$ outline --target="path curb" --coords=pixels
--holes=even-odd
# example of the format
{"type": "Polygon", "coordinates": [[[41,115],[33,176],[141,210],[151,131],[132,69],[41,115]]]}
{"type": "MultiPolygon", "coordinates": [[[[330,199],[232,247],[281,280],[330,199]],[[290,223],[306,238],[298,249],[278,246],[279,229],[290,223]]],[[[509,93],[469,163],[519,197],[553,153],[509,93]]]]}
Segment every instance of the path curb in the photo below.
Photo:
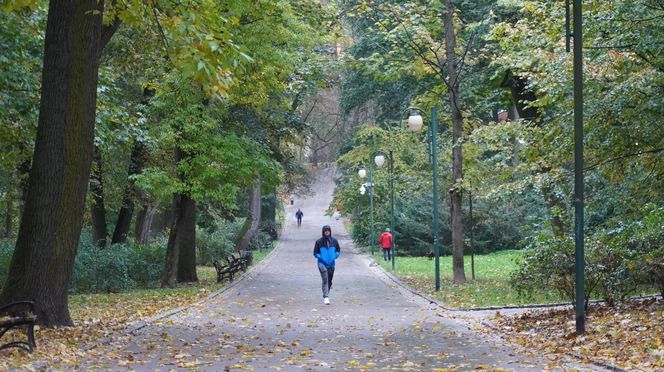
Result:
{"type": "Polygon", "coordinates": [[[245,272],[240,275],[237,279],[229,283],[218,290],[210,294],[205,298],[191,304],[167,310],[159,313],[148,319],[137,321],[129,325],[124,329],[111,335],[104,337],[93,344],[83,348],[80,350],[88,351],[105,344],[109,343],[114,337],[128,335],[133,333],[159,320],[184,311],[198,304],[219,296],[224,294],[249,277],[259,273],[265,268],[274,257],[282,242],[281,236],[277,244],[266,257],[257,264],[251,267],[245,272]]]}
{"type": "MultiPolygon", "coordinates": [[[[406,284],[393,274],[385,270],[374,258],[358,249],[352,241],[348,246],[356,253],[363,256],[369,263],[369,267],[378,270],[403,290],[412,294],[420,298],[437,307],[450,312],[491,311],[489,310],[518,309],[549,308],[565,306],[572,306],[568,303],[548,304],[539,304],[519,306],[490,307],[482,308],[449,308],[443,305],[441,302],[415,290],[406,284]]],[[[629,371],[604,361],[594,359],[574,352],[566,352],[564,354],[580,361],[586,361],[593,365],[616,372],[627,372],[629,371]]],[[[490,322],[485,320],[481,324],[496,331],[501,330],[490,322]]]]}

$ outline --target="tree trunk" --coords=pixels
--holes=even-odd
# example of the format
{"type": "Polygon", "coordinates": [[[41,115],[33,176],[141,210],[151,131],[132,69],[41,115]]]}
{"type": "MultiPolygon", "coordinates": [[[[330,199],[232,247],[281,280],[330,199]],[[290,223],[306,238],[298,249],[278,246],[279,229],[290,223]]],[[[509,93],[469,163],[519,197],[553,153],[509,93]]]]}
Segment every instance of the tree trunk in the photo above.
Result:
{"type": "Polygon", "coordinates": [[[158,209],[159,202],[151,202],[145,192],[140,191],[142,206],[136,217],[135,232],[135,238],[138,244],[147,244],[149,241],[154,217],[158,209]]]}
{"type": "MultiPolygon", "coordinates": [[[[553,234],[558,238],[566,236],[569,231],[569,227],[567,223],[569,220],[569,210],[564,202],[554,190],[554,186],[552,182],[544,181],[541,187],[542,194],[547,206],[548,211],[553,234]]],[[[545,172],[543,169],[541,172],[545,172]]]]}
{"type": "Polygon", "coordinates": [[[135,184],[131,176],[133,176],[141,173],[145,163],[146,155],[146,150],[144,145],[140,141],[135,141],[132,149],[128,174],[129,178],[125,187],[123,201],[118,217],[112,239],[113,244],[125,242],[130,229],[131,221],[134,208],[134,202],[136,195],[135,184]]]}
{"type": "Polygon", "coordinates": [[[179,254],[179,259],[177,267],[177,282],[198,282],[196,267],[196,201],[192,199],[189,195],[182,195],[180,206],[181,225],[177,228],[178,233],[176,237],[176,243],[179,254]]]}
{"type": "Polygon", "coordinates": [[[99,148],[96,145],[93,150],[93,161],[92,174],[90,180],[90,191],[93,197],[93,200],[91,208],[92,222],[92,242],[100,247],[105,247],[107,242],[107,227],[106,214],[103,191],[103,177],[101,155],[99,148]]]}
{"type": "Polygon", "coordinates": [[[445,30],[445,47],[447,63],[447,71],[449,95],[449,103],[452,120],[453,161],[452,168],[452,186],[450,190],[451,205],[450,206],[452,234],[453,272],[453,279],[456,284],[466,283],[466,279],[464,270],[463,243],[462,198],[462,189],[460,184],[463,180],[462,157],[463,118],[460,104],[458,75],[455,50],[456,46],[456,37],[454,33],[454,7],[450,0],[444,0],[446,11],[444,20],[445,30]]]}
{"type": "Polygon", "coordinates": [[[164,271],[162,276],[161,285],[162,288],[176,288],[177,282],[177,271],[179,255],[178,246],[176,243],[177,232],[177,228],[181,225],[179,211],[180,213],[181,194],[173,194],[173,218],[168,240],[164,271]]]}
{"type": "Polygon", "coordinates": [[[253,188],[250,193],[250,208],[245,225],[250,224],[248,229],[241,229],[244,231],[237,243],[235,249],[237,251],[242,251],[247,249],[251,240],[258,231],[260,223],[261,213],[261,189],[260,184],[253,188]]]}
{"type": "Polygon", "coordinates": [[[21,219],[16,247],[10,266],[7,280],[0,295],[0,306],[15,301],[30,299],[36,301],[36,315],[39,323],[48,326],[73,325],[68,308],[68,288],[80,235],[92,160],[96,103],[96,94],[99,58],[101,49],[103,0],[50,0],[47,20],[41,90],[41,98],[37,134],[24,212],[21,219]]]}

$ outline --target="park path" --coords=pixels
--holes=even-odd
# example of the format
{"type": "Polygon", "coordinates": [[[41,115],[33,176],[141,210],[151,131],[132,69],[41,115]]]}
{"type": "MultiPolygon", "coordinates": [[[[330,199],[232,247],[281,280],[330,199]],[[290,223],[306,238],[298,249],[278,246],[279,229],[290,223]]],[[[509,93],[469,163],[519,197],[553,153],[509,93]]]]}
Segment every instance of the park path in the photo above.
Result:
{"type": "Polygon", "coordinates": [[[313,196],[295,199],[294,205],[288,206],[286,224],[277,248],[261,263],[230,286],[206,301],[147,324],[90,351],[90,356],[78,368],[85,370],[105,369],[155,370],[188,369],[216,371],[227,370],[320,370],[329,368],[355,370],[431,370],[437,368],[447,368],[455,370],[494,369],[501,368],[518,371],[552,369],[559,370],[596,369],[590,365],[551,366],[547,358],[539,358],[493,337],[471,331],[457,320],[449,318],[419,297],[410,294],[392,281],[368,256],[356,252],[342,223],[325,214],[334,190],[334,172],[329,168],[317,172],[313,196]],[[319,238],[323,224],[331,225],[333,235],[339,239],[342,253],[338,261],[329,305],[323,304],[320,286],[320,279],[312,253],[314,240],[319,238]],[[298,207],[304,211],[303,225],[298,228],[293,216],[298,207]]]}

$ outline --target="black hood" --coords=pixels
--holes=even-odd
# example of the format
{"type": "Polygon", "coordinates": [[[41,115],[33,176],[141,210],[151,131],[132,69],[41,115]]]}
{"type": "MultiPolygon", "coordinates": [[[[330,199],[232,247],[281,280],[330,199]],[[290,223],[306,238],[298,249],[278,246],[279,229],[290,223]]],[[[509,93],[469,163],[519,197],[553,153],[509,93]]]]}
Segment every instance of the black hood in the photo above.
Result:
{"type": "Polygon", "coordinates": [[[323,237],[325,237],[324,233],[325,231],[329,231],[330,233],[330,237],[331,235],[331,227],[328,225],[326,225],[322,227],[322,231],[321,233],[323,237]]]}

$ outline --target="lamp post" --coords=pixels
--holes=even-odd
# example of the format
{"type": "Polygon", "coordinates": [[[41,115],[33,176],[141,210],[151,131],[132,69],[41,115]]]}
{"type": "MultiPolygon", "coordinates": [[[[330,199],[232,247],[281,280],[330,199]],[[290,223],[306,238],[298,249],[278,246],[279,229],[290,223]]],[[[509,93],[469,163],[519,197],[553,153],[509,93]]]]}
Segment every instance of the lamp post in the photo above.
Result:
{"type": "Polygon", "coordinates": [[[573,49],[574,101],[574,179],[575,237],[575,309],[576,331],[577,335],[585,334],[585,279],[584,214],[584,178],[583,167],[584,159],[583,152],[584,148],[583,143],[584,134],[583,121],[583,52],[582,47],[583,43],[582,26],[583,17],[582,6],[582,0],[573,0],[572,18],[574,30],[570,31],[570,0],[566,0],[566,51],[570,52],[570,38],[574,39],[573,49]]]}
{"type": "MultiPolygon", "coordinates": [[[[371,230],[370,235],[371,245],[371,255],[374,256],[374,246],[375,242],[374,231],[375,231],[374,224],[374,212],[373,193],[372,172],[372,168],[370,165],[368,175],[368,179],[367,183],[363,184],[360,189],[360,194],[363,195],[365,194],[367,188],[369,189],[370,197],[370,208],[371,230]]],[[[364,178],[367,174],[366,170],[362,167],[358,172],[359,178],[364,178]]]]}
{"type": "MultiPolygon", "coordinates": [[[[433,239],[435,263],[435,290],[440,291],[440,271],[439,256],[440,258],[439,215],[438,162],[437,155],[437,126],[436,117],[437,109],[434,105],[431,110],[431,121],[429,141],[430,147],[430,152],[432,164],[433,184],[432,188],[433,208],[432,217],[433,221],[433,239]]],[[[418,112],[424,113],[424,111],[416,107],[410,107],[411,113],[408,119],[408,126],[412,131],[417,132],[421,129],[423,122],[422,117],[418,112]]]]}
{"type": "MultiPolygon", "coordinates": [[[[392,150],[388,150],[388,181],[390,192],[391,215],[390,222],[391,231],[393,232],[393,235],[391,251],[391,260],[392,270],[396,269],[395,268],[396,244],[396,232],[394,226],[395,225],[394,218],[394,188],[393,165],[393,154],[392,150]]],[[[381,154],[380,155],[376,155],[374,159],[375,163],[378,167],[382,167],[385,162],[385,156],[381,154]]]]}

